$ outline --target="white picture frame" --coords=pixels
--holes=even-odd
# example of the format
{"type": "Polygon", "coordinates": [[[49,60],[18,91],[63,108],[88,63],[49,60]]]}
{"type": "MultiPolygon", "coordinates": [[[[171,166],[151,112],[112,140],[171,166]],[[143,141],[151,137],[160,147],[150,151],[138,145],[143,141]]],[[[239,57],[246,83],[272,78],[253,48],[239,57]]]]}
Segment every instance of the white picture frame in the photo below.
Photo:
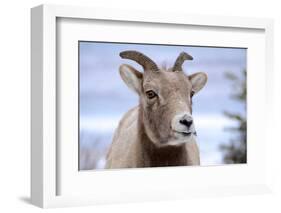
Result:
{"type": "MultiPolygon", "coordinates": [[[[269,19],[206,16],[165,13],[161,14],[143,11],[131,11],[113,10],[67,6],[42,5],[31,9],[31,51],[32,61],[31,65],[32,99],[31,109],[32,113],[31,118],[31,199],[32,203],[43,208],[48,207],[70,206],[133,201],[174,199],[200,196],[246,194],[270,192],[271,181],[270,150],[270,142],[274,134],[275,128],[272,123],[273,115],[273,42],[273,21],[269,19]],[[246,165],[236,165],[232,167],[193,168],[169,169],[156,169],[127,171],[99,171],[99,173],[83,174],[82,181],[90,181],[94,176],[98,176],[99,183],[104,188],[97,189],[95,194],[86,193],[87,187],[75,183],[76,176],[71,177],[71,172],[65,174],[69,176],[70,181],[66,186],[70,190],[79,191],[79,187],[84,188],[78,193],[60,193],[59,186],[64,179],[59,176],[64,164],[59,164],[60,152],[57,143],[58,136],[57,127],[57,111],[58,103],[57,88],[60,83],[56,72],[58,68],[57,53],[58,45],[57,36],[58,22],[60,18],[72,20],[74,19],[85,20],[115,21],[121,22],[148,23],[169,27],[176,26],[196,26],[217,29],[224,29],[228,31],[237,30],[256,30],[262,34],[258,41],[262,41],[261,52],[255,56],[260,58],[260,74],[254,75],[250,73],[248,78],[251,78],[250,93],[260,83],[259,92],[264,95],[260,101],[251,97],[250,102],[261,103],[252,114],[254,119],[254,112],[260,114],[264,112],[265,125],[264,136],[266,143],[250,150],[254,157],[258,152],[261,156],[262,166],[257,166],[254,161],[246,165]],[[171,171],[175,174],[170,176],[173,183],[183,183],[182,180],[175,180],[176,176],[182,175],[182,177],[189,176],[192,182],[180,187],[176,184],[171,184],[163,190],[164,182],[157,183],[152,187],[147,187],[144,183],[150,179],[156,181],[160,176],[169,175],[171,171]],[[248,175],[245,181],[241,180],[235,182],[218,180],[215,174],[220,174],[224,177],[228,174],[238,173],[243,172],[248,175]],[[124,180],[123,174],[134,179],[144,178],[144,182],[134,187],[134,183],[124,180]],[[208,180],[205,184],[201,184],[207,174],[213,181],[208,186],[208,180]],[[117,188],[113,182],[117,180],[122,180],[117,188]],[[254,179],[250,173],[263,175],[254,179]]],[[[260,130],[261,126],[253,124],[250,133],[260,130]]],[[[72,154],[69,148],[65,150],[71,158],[72,154]]]]}

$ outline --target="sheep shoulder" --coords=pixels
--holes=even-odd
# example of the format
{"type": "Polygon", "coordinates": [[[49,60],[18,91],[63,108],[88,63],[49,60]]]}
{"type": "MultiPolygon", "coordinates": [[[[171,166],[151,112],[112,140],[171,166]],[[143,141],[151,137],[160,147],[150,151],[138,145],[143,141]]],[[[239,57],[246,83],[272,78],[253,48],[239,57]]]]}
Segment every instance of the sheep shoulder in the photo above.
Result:
{"type": "Polygon", "coordinates": [[[107,155],[107,159],[106,168],[110,169],[111,168],[133,168],[138,166],[140,160],[138,156],[140,155],[138,148],[139,144],[138,143],[138,126],[139,106],[137,106],[128,111],[123,117],[120,121],[116,130],[113,137],[112,143],[107,155]]]}

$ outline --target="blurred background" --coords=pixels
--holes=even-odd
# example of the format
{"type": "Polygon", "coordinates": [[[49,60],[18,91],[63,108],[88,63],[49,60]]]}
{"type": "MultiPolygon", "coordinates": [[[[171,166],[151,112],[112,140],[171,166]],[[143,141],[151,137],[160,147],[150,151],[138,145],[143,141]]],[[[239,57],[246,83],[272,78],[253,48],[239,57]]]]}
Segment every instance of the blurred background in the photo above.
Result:
{"type": "Polygon", "coordinates": [[[201,165],[205,166],[235,163],[246,163],[246,126],[246,82],[247,50],[243,48],[229,48],[186,46],[152,45],[91,42],[79,42],[80,102],[80,136],[79,145],[80,149],[79,162],[79,166],[80,170],[102,169],[105,165],[106,155],[108,149],[112,141],[112,137],[120,119],[131,108],[138,105],[138,96],[126,86],[119,75],[119,66],[123,63],[130,64],[142,72],[142,67],[133,61],[121,59],[119,53],[125,50],[136,50],[141,52],[153,59],[159,66],[164,66],[171,67],[180,52],[184,51],[193,56],[194,60],[185,62],[183,66],[185,73],[190,74],[200,71],[205,71],[208,75],[208,80],[207,84],[193,99],[193,114],[198,137],[197,141],[200,148],[201,165]]]}

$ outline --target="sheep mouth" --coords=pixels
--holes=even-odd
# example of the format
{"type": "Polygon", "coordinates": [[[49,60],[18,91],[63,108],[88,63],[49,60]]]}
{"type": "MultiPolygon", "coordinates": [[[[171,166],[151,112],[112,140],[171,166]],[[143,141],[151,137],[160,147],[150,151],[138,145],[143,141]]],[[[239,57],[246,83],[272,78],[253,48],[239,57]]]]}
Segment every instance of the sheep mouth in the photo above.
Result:
{"type": "Polygon", "coordinates": [[[180,133],[185,136],[189,136],[194,133],[191,132],[182,132],[180,133]]]}
{"type": "Polygon", "coordinates": [[[197,136],[197,133],[195,132],[183,132],[175,131],[175,132],[184,136],[189,136],[193,135],[197,136]]]}

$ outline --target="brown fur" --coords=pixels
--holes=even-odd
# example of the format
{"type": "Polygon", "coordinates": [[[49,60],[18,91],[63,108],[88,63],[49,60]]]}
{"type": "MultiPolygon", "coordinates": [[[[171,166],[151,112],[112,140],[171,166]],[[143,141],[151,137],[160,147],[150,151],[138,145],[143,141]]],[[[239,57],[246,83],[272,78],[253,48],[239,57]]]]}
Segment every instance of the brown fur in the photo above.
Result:
{"type": "Polygon", "coordinates": [[[188,79],[183,72],[178,72],[160,71],[162,72],[144,74],[144,79],[142,91],[140,98],[140,107],[143,111],[141,120],[147,133],[150,137],[156,143],[163,144],[168,141],[175,138],[172,131],[171,132],[170,123],[171,119],[178,113],[182,111],[187,111],[191,113],[191,99],[189,98],[191,91],[192,86],[188,79]],[[152,89],[159,91],[159,98],[153,101],[155,103],[151,103],[145,96],[145,91],[152,89]]]}
{"type": "Polygon", "coordinates": [[[107,156],[107,161],[106,168],[116,169],[117,168],[137,168],[150,167],[173,166],[200,165],[199,150],[195,140],[179,146],[170,146],[158,147],[153,144],[145,132],[142,122],[138,119],[140,110],[138,106],[128,111],[120,122],[114,136],[113,141],[107,156]],[[134,132],[135,129],[137,129],[137,133],[134,132]],[[132,131],[132,134],[129,132],[132,131]]]}
{"type": "Polygon", "coordinates": [[[108,153],[106,168],[125,168],[148,167],[173,166],[200,165],[199,150],[194,135],[190,136],[184,136],[181,131],[176,131],[172,128],[171,123],[176,116],[183,112],[192,113],[191,101],[191,93],[199,91],[206,83],[206,74],[202,73],[198,73],[187,77],[183,72],[172,72],[171,69],[167,70],[160,70],[156,72],[147,70],[142,74],[129,65],[122,65],[120,69],[121,77],[129,87],[134,89],[139,95],[139,105],[127,112],[120,122],[118,127],[114,135],[113,142],[108,153]],[[155,98],[149,99],[146,92],[152,90],[158,95],[155,98]],[[181,142],[173,145],[172,141],[181,142]]]}

